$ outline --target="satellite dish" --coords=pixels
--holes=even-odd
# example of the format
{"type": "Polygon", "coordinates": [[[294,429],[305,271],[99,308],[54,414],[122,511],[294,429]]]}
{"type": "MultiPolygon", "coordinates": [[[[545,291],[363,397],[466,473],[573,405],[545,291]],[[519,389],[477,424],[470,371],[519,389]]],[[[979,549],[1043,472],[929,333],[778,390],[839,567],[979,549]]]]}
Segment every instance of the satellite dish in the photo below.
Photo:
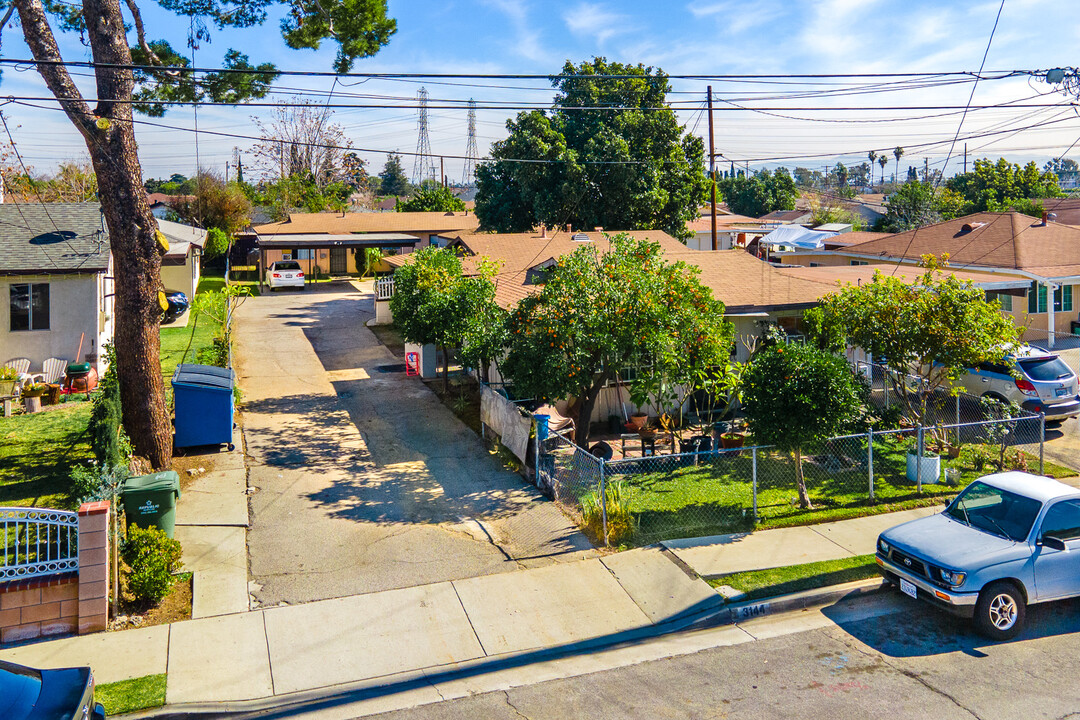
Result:
{"type": "Polygon", "coordinates": [[[1053,84],[1061,84],[1065,78],[1066,73],[1064,69],[1058,68],[1049,70],[1046,73],[1046,82],[1053,84]]]}

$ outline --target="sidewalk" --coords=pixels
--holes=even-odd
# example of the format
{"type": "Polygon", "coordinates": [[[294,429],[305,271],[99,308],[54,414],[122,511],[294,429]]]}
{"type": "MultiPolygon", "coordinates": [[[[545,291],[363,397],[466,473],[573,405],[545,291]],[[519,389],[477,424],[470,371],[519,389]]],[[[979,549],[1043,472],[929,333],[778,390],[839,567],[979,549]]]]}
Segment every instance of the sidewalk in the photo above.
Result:
{"type": "Polygon", "coordinates": [[[720,608],[722,600],[705,582],[688,572],[665,551],[654,547],[625,552],[609,557],[356,596],[192,620],[164,626],[30,644],[1,651],[0,658],[36,666],[91,665],[100,684],[168,671],[168,704],[256,699],[389,676],[409,671],[454,667],[460,664],[555,648],[585,649],[655,634],[657,625],[687,624],[720,608]]]}

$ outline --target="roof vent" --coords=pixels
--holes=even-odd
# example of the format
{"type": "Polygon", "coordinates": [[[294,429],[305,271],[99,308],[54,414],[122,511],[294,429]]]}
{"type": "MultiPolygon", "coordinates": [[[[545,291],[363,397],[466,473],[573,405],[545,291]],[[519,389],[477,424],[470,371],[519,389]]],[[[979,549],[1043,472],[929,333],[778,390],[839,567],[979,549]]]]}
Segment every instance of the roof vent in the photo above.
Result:
{"type": "Polygon", "coordinates": [[[589,236],[585,233],[580,232],[572,235],[572,240],[576,242],[589,242],[590,240],[589,236]]]}
{"type": "Polygon", "coordinates": [[[986,224],[982,222],[974,222],[970,223],[965,223],[962,227],[960,232],[964,234],[969,233],[979,228],[983,227],[986,224]]]}

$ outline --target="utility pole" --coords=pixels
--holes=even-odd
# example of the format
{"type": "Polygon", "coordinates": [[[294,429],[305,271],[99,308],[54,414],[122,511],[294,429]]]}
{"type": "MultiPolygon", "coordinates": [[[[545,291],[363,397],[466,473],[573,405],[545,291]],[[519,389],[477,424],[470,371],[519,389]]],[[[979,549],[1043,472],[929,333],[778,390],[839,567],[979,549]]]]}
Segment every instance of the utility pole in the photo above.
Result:
{"type": "Polygon", "coordinates": [[[225,163],[225,184],[227,185],[229,181],[229,168],[230,164],[228,160],[225,163]]]}
{"type": "Polygon", "coordinates": [[[446,187],[447,183],[445,172],[444,157],[440,155],[440,176],[442,179],[442,183],[443,187],[446,187]]]}
{"type": "Polygon", "coordinates": [[[718,249],[716,207],[717,203],[714,136],[713,115],[712,90],[711,86],[708,86],[707,91],[708,118],[709,124],[709,167],[711,183],[711,249],[714,251],[718,249]]]}
{"type": "Polygon", "coordinates": [[[968,159],[967,142],[964,145],[964,174],[966,174],[968,170],[968,159]]]}
{"type": "Polygon", "coordinates": [[[929,165],[928,158],[924,158],[924,182],[929,182],[929,165]]]}

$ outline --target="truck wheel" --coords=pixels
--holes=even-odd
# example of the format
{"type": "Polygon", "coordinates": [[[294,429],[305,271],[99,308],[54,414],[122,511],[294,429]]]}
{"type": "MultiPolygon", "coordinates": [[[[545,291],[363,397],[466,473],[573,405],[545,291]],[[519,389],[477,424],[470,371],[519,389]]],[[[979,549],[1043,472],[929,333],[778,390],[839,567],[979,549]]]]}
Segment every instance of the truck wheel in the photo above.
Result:
{"type": "Polygon", "coordinates": [[[1026,613],[1026,605],[1022,595],[1012,583],[1000,581],[986,586],[980,594],[975,608],[974,621],[979,632],[994,640],[1007,640],[1013,638],[1023,629],[1026,613]]]}

